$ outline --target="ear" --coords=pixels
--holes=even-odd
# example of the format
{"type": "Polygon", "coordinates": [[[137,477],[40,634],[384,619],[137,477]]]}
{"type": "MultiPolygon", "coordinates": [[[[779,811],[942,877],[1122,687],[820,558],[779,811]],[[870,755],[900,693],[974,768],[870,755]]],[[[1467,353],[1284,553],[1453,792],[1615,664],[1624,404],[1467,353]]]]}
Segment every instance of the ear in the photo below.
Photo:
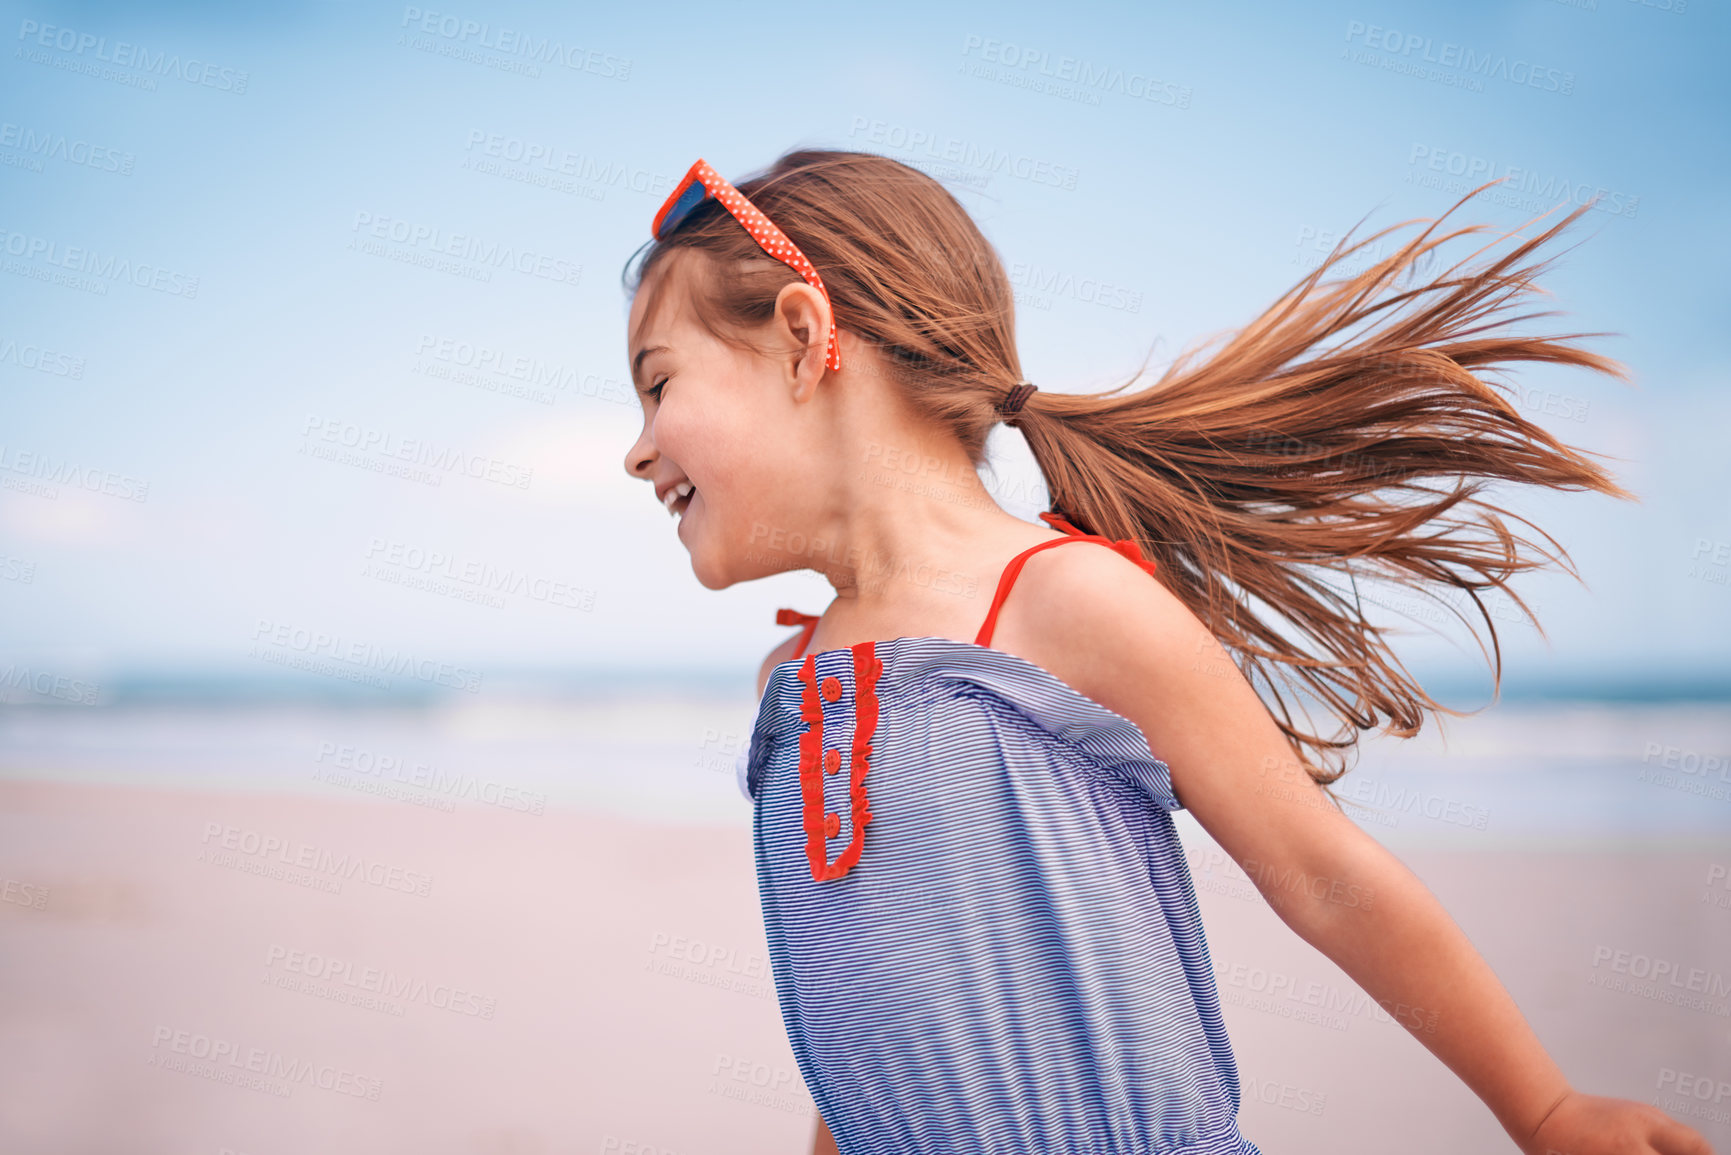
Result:
{"type": "Polygon", "coordinates": [[[817,289],[802,280],[783,286],[778,294],[774,307],[774,322],[778,336],[784,338],[787,347],[785,372],[796,401],[807,399],[814,391],[825,373],[828,336],[832,316],[828,301],[817,289]]]}

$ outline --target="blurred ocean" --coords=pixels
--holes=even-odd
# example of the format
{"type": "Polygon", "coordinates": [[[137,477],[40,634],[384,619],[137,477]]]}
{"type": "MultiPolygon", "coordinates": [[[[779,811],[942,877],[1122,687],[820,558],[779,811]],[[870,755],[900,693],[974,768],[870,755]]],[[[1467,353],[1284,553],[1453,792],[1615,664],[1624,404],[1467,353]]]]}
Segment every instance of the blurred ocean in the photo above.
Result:
{"type": "MultiPolygon", "coordinates": [[[[148,693],[103,706],[11,706],[0,710],[0,778],[215,790],[287,792],[444,811],[482,807],[536,812],[549,806],[660,822],[749,825],[751,808],[737,786],[736,763],[748,742],[757,706],[748,686],[698,680],[659,687],[645,680],[573,691],[445,697],[391,704],[150,699],[148,693]]],[[[1504,701],[1477,715],[1451,719],[1411,740],[1371,739],[1336,790],[1363,827],[1390,844],[1435,843],[1464,847],[1559,842],[1731,845],[1731,702],[1602,702],[1504,701]]]]}

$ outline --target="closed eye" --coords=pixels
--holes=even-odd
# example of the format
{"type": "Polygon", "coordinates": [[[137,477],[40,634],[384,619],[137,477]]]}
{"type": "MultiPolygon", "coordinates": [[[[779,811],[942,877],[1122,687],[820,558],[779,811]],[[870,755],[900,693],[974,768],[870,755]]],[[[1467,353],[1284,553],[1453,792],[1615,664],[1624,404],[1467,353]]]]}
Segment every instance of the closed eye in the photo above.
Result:
{"type": "Polygon", "coordinates": [[[658,402],[660,399],[664,388],[668,380],[667,376],[658,379],[645,391],[646,395],[658,402]]]}

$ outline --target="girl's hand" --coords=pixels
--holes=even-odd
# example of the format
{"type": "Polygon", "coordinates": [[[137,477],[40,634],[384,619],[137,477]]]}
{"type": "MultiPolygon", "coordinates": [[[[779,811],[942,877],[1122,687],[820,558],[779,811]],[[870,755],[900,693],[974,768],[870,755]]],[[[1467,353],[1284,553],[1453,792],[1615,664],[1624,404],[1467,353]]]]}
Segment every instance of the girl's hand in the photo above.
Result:
{"type": "Polygon", "coordinates": [[[1526,1155],[1713,1155],[1712,1149],[1698,1132],[1674,1120],[1655,1107],[1634,1101],[1570,1093],[1550,1112],[1522,1148],[1526,1155]]]}

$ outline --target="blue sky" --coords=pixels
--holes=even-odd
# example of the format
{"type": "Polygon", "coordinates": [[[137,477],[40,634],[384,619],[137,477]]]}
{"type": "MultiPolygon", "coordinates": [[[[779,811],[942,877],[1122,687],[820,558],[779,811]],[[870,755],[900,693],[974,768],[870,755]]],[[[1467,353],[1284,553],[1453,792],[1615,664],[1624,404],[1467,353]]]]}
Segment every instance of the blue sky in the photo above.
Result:
{"type": "MultiPolygon", "coordinates": [[[[1594,345],[1632,367],[1633,388],[1579,373],[1521,371],[1521,403],[1563,439],[1613,457],[1640,504],[1570,494],[1515,499],[1572,550],[1589,587],[1542,576],[1525,585],[1550,639],[1512,622],[1505,633],[1515,682],[1731,677],[1731,467],[1728,461],[1726,18],[1694,0],[1526,1],[1493,5],[894,5],[744,25],[723,6],[303,5],[240,13],[208,5],[8,5],[0,100],[0,663],[98,681],[147,670],[274,672],[254,654],[261,640],[316,634],[500,678],[512,670],[644,667],[755,670],[781,604],[821,611],[828,586],[803,573],[711,593],[695,582],[666,515],[619,464],[639,425],[626,377],[620,273],[669,187],[698,155],[737,178],[799,144],[865,149],[928,165],[975,215],[1017,280],[1023,365],[1044,390],[1115,385],[1141,361],[1249,321],[1366,213],[1372,228],[1443,211],[1467,174],[1515,172],[1511,194],[1472,217],[1508,229],[1585,188],[1604,192],[1546,282],[1558,329],[1615,333],[1594,345]],[[518,574],[517,591],[481,601],[465,574],[518,574]],[[474,476],[404,468],[429,449],[459,457],[474,476]],[[365,444],[361,465],[329,457],[348,442],[365,444]]],[[[1031,518],[1037,497],[1020,438],[1000,429],[992,445],[1011,509],[1031,518]]],[[[1453,646],[1419,638],[1406,650],[1421,669],[1452,677],[1473,664],[1453,646]]]]}

